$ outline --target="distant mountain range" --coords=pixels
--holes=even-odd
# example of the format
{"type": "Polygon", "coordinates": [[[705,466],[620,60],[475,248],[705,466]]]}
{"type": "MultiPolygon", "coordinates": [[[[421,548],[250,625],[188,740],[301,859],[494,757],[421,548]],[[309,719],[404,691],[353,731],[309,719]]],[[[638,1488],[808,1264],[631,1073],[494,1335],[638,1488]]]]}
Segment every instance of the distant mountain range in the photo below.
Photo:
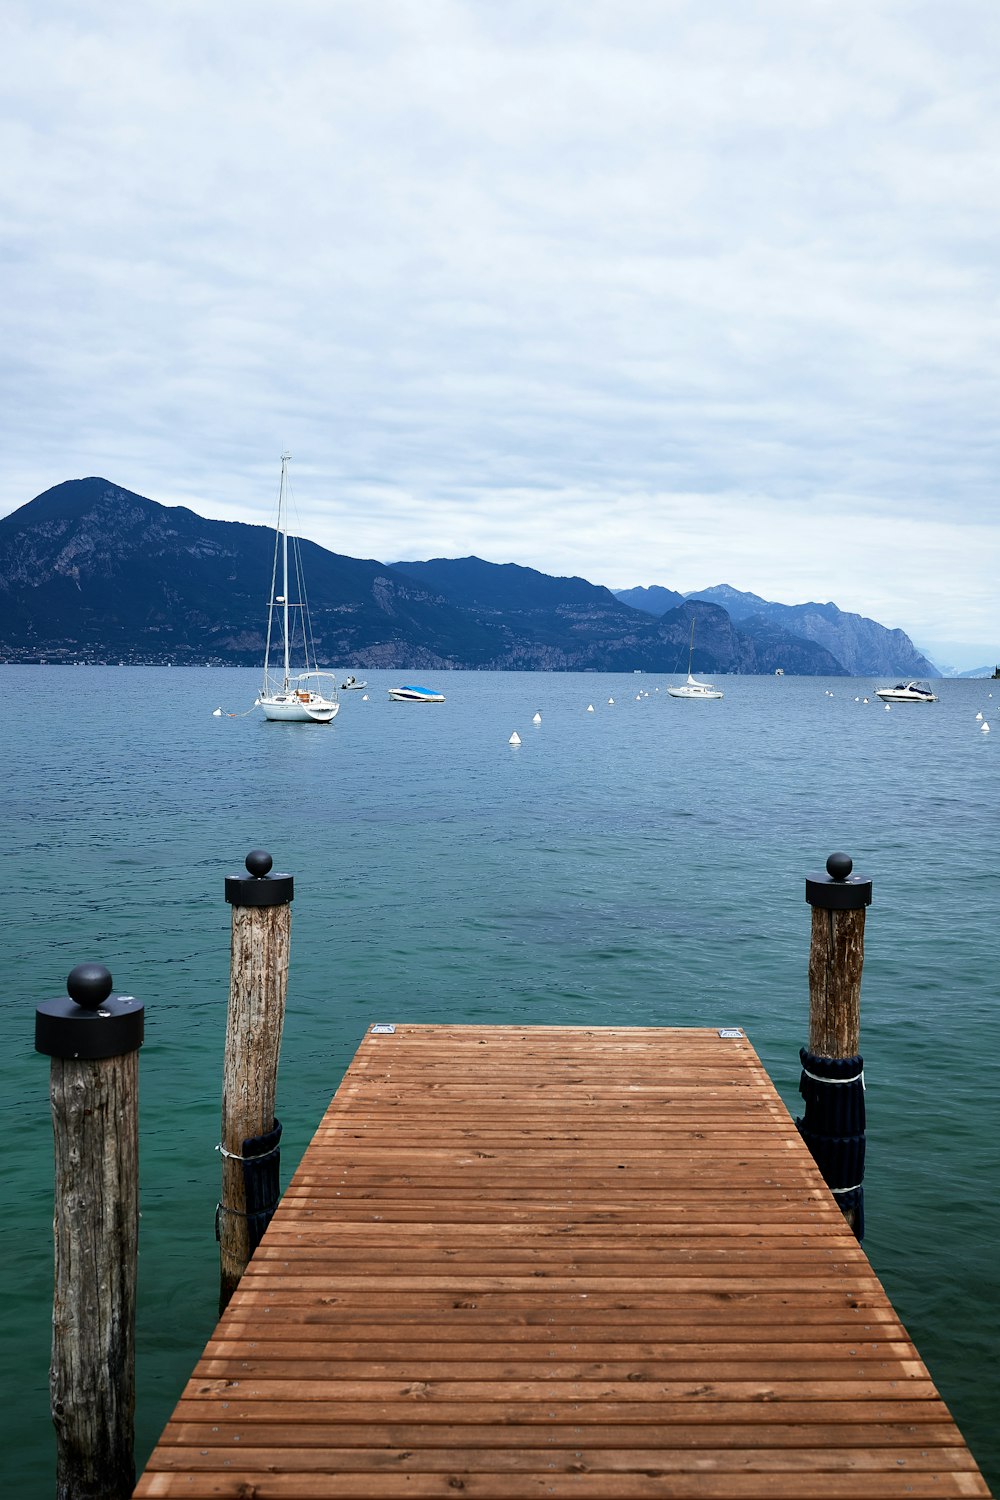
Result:
{"type": "MultiPolygon", "coordinates": [[[[722,585],[687,597],[661,587],[613,591],[578,578],[559,578],[513,564],[493,564],[474,557],[385,563],[348,558],[303,540],[301,551],[319,660],[334,668],[647,671],[686,672],[691,625],[695,622],[695,671],[822,675],[933,675],[934,669],[904,634],[828,604],[778,605],[722,585]]],[[[270,528],[205,519],[182,507],[168,508],[97,477],[58,484],[0,521],[0,657],[9,661],[259,664],[262,658],[274,539],[270,528]]]]}
{"type": "Polygon", "coordinates": [[[904,632],[887,628],[863,616],[842,612],[834,603],[806,603],[798,605],[785,605],[766,601],[756,594],[739,591],[727,585],[721,585],[679,597],[666,588],[616,590],[616,598],[656,615],[661,613],[661,601],[665,609],[675,608],[678,599],[707,601],[723,607],[734,621],[758,634],[765,623],[830,650],[850,675],[893,674],[916,676],[937,675],[935,667],[920,653],[904,632]],[[638,595],[647,596],[644,603],[638,595]]]}

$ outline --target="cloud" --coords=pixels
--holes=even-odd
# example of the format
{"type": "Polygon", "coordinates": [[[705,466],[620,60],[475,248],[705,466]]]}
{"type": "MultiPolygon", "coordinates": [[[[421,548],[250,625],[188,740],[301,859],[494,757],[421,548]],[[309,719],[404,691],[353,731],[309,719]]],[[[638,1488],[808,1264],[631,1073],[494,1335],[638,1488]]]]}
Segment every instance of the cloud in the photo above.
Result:
{"type": "Polygon", "coordinates": [[[197,6],[184,0],[153,8],[40,2],[7,10],[7,106],[0,128],[4,367],[4,511],[59,480],[94,471],[151,496],[229,518],[268,520],[281,447],[293,449],[299,506],[313,536],[338,550],[386,558],[472,552],[604,581],[695,587],[722,580],[783,600],[822,596],[907,628],[997,642],[1000,617],[977,578],[996,572],[996,235],[1000,134],[995,83],[1000,15],[987,0],[960,0],[947,11],[890,0],[763,0],[759,5],[593,0],[545,5],[446,0],[197,6]]]}

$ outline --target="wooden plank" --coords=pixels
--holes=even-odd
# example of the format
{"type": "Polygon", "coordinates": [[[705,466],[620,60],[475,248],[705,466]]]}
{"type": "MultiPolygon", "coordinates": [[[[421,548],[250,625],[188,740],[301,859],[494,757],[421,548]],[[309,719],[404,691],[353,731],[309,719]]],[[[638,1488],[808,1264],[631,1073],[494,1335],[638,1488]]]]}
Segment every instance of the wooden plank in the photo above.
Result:
{"type": "Polygon", "coordinates": [[[595,1497],[671,1497],[709,1500],[985,1496],[988,1492],[961,1436],[748,1041],[706,1029],[405,1026],[364,1040],[138,1484],[135,1495],[305,1500],[330,1496],[595,1497]]]}

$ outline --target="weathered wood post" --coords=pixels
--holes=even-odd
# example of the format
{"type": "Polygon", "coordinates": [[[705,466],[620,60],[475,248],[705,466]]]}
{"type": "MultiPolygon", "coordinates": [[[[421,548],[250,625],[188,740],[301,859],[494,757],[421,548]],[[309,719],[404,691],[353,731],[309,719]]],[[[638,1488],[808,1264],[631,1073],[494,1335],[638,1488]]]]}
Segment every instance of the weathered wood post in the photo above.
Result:
{"type": "Polygon", "coordinates": [[[272,857],[263,850],[253,850],[245,860],[248,876],[225,877],[225,898],[232,906],[231,975],[224,1066],[221,1139],[222,1185],[216,1218],[216,1231],[220,1246],[220,1312],[225,1309],[272,1215],[279,1196],[278,1172],[281,1126],[275,1115],[276,1083],[286,999],[293,878],[290,874],[271,874],[272,857]]]}
{"type": "Polygon", "coordinates": [[[57,1436],[57,1500],[125,1500],[134,1487],[135,1313],[138,1231],[138,1051],[144,1036],[144,1007],[135,997],[112,994],[112,975],[100,963],[76,965],[67,978],[68,996],[44,1002],[36,1008],[35,1049],[51,1058],[50,1087],[55,1156],[53,1341],[50,1374],[51,1413],[57,1436]]]}
{"type": "Polygon", "coordinates": [[[806,1103],[805,1116],[795,1122],[852,1229],[860,1241],[864,1229],[863,1186],[865,1147],[865,1115],[863,1059],[860,1053],[860,1003],[866,909],[872,899],[872,882],[868,877],[852,874],[853,862],[846,853],[830,854],[824,873],[806,879],[806,899],[813,909],[809,967],[810,1016],[808,1049],[800,1049],[801,1068],[800,1091],[806,1103]]]}

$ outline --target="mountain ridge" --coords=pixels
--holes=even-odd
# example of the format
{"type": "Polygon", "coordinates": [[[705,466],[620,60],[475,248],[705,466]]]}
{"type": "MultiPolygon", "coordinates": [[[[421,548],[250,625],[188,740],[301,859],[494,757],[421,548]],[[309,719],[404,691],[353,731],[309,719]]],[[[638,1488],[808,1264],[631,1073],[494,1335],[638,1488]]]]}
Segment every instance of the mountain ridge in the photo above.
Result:
{"type": "MultiPolygon", "coordinates": [[[[685,671],[693,621],[696,669],[711,672],[847,675],[845,666],[824,640],[822,620],[811,637],[788,630],[782,616],[738,620],[712,599],[658,591],[672,606],[659,613],[636,608],[602,585],[473,557],[394,563],[350,558],[303,539],[300,544],[319,661],[336,669],[352,666],[410,669],[685,671]]],[[[9,661],[118,661],[258,665],[262,661],[275,541],[271,527],[203,518],[189,508],[164,506],[98,476],[57,484],[0,520],[0,656],[9,661]]]]}
{"type": "MultiPolygon", "coordinates": [[[[859,614],[842,611],[833,602],[786,605],[765,600],[759,595],[738,590],[724,584],[684,594],[684,599],[711,602],[724,607],[736,622],[759,638],[767,625],[826,648],[839,661],[849,675],[902,675],[919,678],[939,675],[933,663],[916,648],[904,631],[887,627],[859,614]]],[[[615,590],[616,597],[630,599],[644,592],[650,603],[638,606],[646,609],[659,597],[657,586],[644,590],[615,590]]]]}

